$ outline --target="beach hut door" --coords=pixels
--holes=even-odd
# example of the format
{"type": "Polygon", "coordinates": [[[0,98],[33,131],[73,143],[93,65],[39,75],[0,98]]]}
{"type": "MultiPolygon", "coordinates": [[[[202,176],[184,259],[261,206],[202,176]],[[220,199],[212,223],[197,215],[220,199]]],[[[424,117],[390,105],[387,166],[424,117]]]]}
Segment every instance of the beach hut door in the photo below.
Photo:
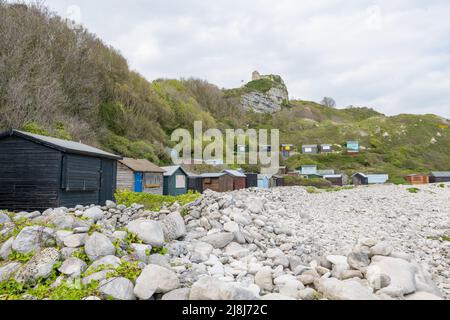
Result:
{"type": "Polygon", "coordinates": [[[143,190],[143,176],[142,172],[135,172],[135,192],[142,192],[143,190]]]}

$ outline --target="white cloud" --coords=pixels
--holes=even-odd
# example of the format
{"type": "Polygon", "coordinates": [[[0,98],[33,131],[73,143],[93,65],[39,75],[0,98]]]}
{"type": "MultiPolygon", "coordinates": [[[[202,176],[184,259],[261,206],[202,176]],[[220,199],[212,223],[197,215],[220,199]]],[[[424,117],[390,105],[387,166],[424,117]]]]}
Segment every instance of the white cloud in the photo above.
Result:
{"type": "Polygon", "coordinates": [[[235,87],[241,85],[241,80],[248,80],[252,71],[256,68],[263,73],[278,73],[284,77],[292,97],[320,101],[323,96],[333,96],[340,106],[355,105],[370,106],[388,114],[407,113],[434,113],[450,117],[450,13],[450,3],[446,0],[421,1],[417,0],[301,0],[217,0],[210,2],[199,0],[148,1],[140,0],[127,1],[47,0],[49,6],[64,16],[70,6],[80,7],[81,22],[93,32],[123,53],[132,67],[151,80],[160,77],[200,77],[223,87],[235,87]]]}

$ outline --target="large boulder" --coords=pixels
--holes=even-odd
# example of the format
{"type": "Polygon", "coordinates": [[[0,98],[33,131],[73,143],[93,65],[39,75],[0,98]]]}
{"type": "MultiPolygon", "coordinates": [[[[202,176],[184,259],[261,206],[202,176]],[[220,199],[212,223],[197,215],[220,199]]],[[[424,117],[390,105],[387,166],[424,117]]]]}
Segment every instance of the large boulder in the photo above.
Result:
{"type": "Polygon", "coordinates": [[[395,258],[382,256],[373,256],[371,266],[370,264],[371,269],[376,268],[380,271],[378,272],[385,274],[390,277],[390,285],[397,288],[401,290],[404,295],[416,292],[416,281],[415,277],[416,269],[414,265],[402,259],[395,258]]]}
{"type": "Polygon", "coordinates": [[[190,290],[190,288],[179,288],[165,294],[163,296],[161,300],[175,301],[179,300],[177,301],[189,300],[190,290]]]}
{"type": "Polygon", "coordinates": [[[96,232],[87,238],[85,245],[85,251],[90,260],[93,261],[97,260],[97,259],[105,256],[114,255],[116,250],[116,249],[110,239],[101,233],[96,232]]]}
{"type": "Polygon", "coordinates": [[[103,210],[99,207],[93,207],[88,209],[83,213],[83,217],[86,218],[93,220],[95,222],[99,221],[99,220],[103,219],[104,215],[104,214],[103,210]]]}
{"type": "Polygon", "coordinates": [[[342,281],[335,278],[326,278],[320,280],[318,284],[318,290],[323,294],[324,298],[331,300],[379,300],[379,297],[373,293],[373,289],[364,286],[359,282],[355,280],[348,280],[342,281]]]}
{"type": "Polygon", "coordinates": [[[219,249],[221,249],[225,247],[232,242],[234,238],[234,233],[220,232],[218,233],[208,235],[200,240],[207,243],[211,244],[214,248],[219,249]]]}
{"type": "Polygon", "coordinates": [[[4,260],[7,260],[9,256],[12,252],[12,248],[14,240],[14,238],[12,237],[10,238],[0,246],[0,258],[4,260]]]}
{"type": "Polygon", "coordinates": [[[104,297],[108,298],[112,298],[116,300],[136,300],[134,293],[133,294],[134,288],[133,283],[128,279],[120,277],[118,278],[114,278],[102,280],[99,285],[99,291],[104,297]]]}
{"type": "Polygon", "coordinates": [[[53,248],[46,248],[39,252],[29,261],[19,269],[15,276],[15,280],[20,283],[33,283],[39,279],[44,279],[48,278],[51,274],[55,265],[59,262],[60,258],[60,253],[57,249],[53,248]]]}
{"type": "Polygon", "coordinates": [[[55,239],[54,237],[55,233],[53,229],[41,226],[32,226],[23,228],[17,236],[16,236],[12,245],[12,249],[17,252],[24,254],[30,253],[40,248],[51,246],[55,244],[55,239]]]}
{"type": "Polygon", "coordinates": [[[268,249],[266,253],[268,258],[271,259],[276,266],[281,265],[286,268],[288,268],[290,265],[289,259],[288,258],[280,249],[276,248],[272,249],[268,249]]]}
{"type": "Polygon", "coordinates": [[[255,284],[259,286],[262,289],[270,292],[273,291],[274,287],[273,281],[272,272],[270,268],[264,268],[262,269],[256,273],[255,278],[255,284]]]}
{"type": "Polygon", "coordinates": [[[164,232],[161,223],[157,221],[153,221],[144,219],[138,219],[129,223],[127,226],[128,231],[135,234],[146,244],[148,244],[154,247],[162,247],[164,244],[164,232]]]}
{"type": "Polygon", "coordinates": [[[176,240],[186,235],[186,227],[183,218],[179,212],[173,212],[167,216],[161,221],[165,237],[166,240],[169,241],[176,240]]]}
{"type": "Polygon", "coordinates": [[[58,270],[63,274],[68,276],[74,278],[80,277],[82,273],[86,270],[87,266],[87,264],[83,261],[77,258],[71,257],[73,258],[66,259],[58,270]]]}
{"type": "Polygon", "coordinates": [[[79,233],[81,234],[74,234],[64,237],[63,241],[65,246],[71,248],[77,248],[81,247],[85,245],[88,234],[84,233],[79,233]]]}
{"type": "Polygon", "coordinates": [[[13,262],[0,267],[0,282],[3,282],[9,280],[19,269],[21,265],[20,263],[13,262]]]}
{"type": "Polygon", "coordinates": [[[214,249],[214,247],[210,244],[205,242],[199,241],[195,241],[193,244],[193,249],[192,251],[190,260],[195,263],[201,263],[207,261],[210,257],[211,254],[214,249]]]}
{"type": "Polygon", "coordinates": [[[0,212],[0,225],[3,224],[4,224],[11,221],[10,217],[5,213],[4,212],[0,212]]]}
{"type": "Polygon", "coordinates": [[[180,284],[179,280],[176,274],[172,271],[166,268],[156,265],[148,265],[142,272],[136,280],[136,285],[134,289],[134,294],[141,300],[148,300],[156,293],[167,293],[176,289],[179,288],[180,284]]]}
{"type": "Polygon", "coordinates": [[[191,288],[189,300],[222,300],[222,292],[226,285],[225,283],[215,278],[206,276],[207,277],[202,277],[196,282],[195,282],[191,288]]]}

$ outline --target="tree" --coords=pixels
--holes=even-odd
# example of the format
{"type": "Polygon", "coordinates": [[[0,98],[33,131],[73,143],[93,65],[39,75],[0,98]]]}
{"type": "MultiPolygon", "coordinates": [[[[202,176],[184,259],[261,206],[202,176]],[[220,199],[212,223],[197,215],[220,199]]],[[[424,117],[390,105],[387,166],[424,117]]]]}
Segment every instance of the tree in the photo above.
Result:
{"type": "Polygon", "coordinates": [[[329,97],[324,97],[321,103],[324,106],[332,108],[336,107],[336,103],[334,99],[329,97]]]}

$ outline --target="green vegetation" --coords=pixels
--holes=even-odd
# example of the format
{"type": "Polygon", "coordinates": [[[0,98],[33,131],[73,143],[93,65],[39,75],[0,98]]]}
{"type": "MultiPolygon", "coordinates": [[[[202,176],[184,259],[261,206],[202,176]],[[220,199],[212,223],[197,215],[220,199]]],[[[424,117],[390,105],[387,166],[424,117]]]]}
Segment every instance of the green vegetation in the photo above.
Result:
{"type": "Polygon", "coordinates": [[[90,259],[89,258],[85,252],[86,251],[82,248],[81,248],[77,250],[72,254],[72,256],[81,260],[89,264],[90,263],[90,259]]]}
{"type": "Polygon", "coordinates": [[[332,187],[332,183],[327,180],[319,178],[306,179],[298,176],[286,176],[284,182],[286,186],[303,186],[308,187],[308,186],[317,188],[322,189],[328,189],[332,187]]]}
{"type": "Polygon", "coordinates": [[[80,300],[86,297],[94,295],[98,295],[98,282],[94,282],[89,285],[83,285],[80,283],[71,282],[66,280],[62,282],[59,286],[55,287],[52,286],[56,280],[61,274],[57,269],[61,266],[61,262],[54,265],[50,276],[45,279],[39,279],[33,284],[20,283],[12,279],[8,281],[0,282],[0,300],[22,300],[24,295],[32,296],[39,300],[47,299],[54,300],[80,300]]]}
{"type": "Polygon", "coordinates": [[[168,196],[156,195],[144,193],[137,193],[125,190],[126,191],[116,191],[115,198],[118,204],[122,204],[128,206],[137,203],[145,206],[145,209],[153,211],[159,211],[163,205],[171,205],[177,202],[182,206],[183,206],[196,200],[201,196],[199,193],[190,192],[186,194],[178,196],[168,196]]]}
{"type": "Polygon", "coordinates": [[[408,192],[415,194],[420,192],[420,189],[418,188],[408,188],[408,190],[407,188],[408,192]]]}
{"type": "Polygon", "coordinates": [[[335,187],[327,189],[325,190],[328,192],[337,192],[345,190],[351,190],[355,188],[354,186],[345,186],[341,187],[335,187]]]}
{"type": "Polygon", "coordinates": [[[27,254],[20,253],[18,252],[14,251],[9,255],[8,259],[11,261],[15,261],[19,262],[24,263],[28,262],[34,256],[34,252],[31,252],[27,254]]]}
{"type": "Polygon", "coordinates": [[[273,80],[263,78],[263,79],[252,81],[246,84],[245,87],[250,90],[253,91],[258,91],[262,93],[266,93],[276,85],[273,80]]]}
{"type": "Polygon", "coordinates": [[[114,270],[109,273],[108,273],[107,277],[110,278],[123,277],[128,279],[134,283],[137,278],[141,274],[142,270],[139,266],[139,262],[134,262],[136,261],[131,262],[127,261],[122,261],[121,265],[114,270]]]}
{"type": "Polygon", "coordinates": [[[168,253],[168,249],[164,247],[153,247],[151,253],[154,254],[166,255],[168,253]]]}
{"type": "Polygon", "coordinates": [[[318,189],[316,187],[308,186],[306,189],[307,192],[311,194],[319,193],[318,189]]]}

